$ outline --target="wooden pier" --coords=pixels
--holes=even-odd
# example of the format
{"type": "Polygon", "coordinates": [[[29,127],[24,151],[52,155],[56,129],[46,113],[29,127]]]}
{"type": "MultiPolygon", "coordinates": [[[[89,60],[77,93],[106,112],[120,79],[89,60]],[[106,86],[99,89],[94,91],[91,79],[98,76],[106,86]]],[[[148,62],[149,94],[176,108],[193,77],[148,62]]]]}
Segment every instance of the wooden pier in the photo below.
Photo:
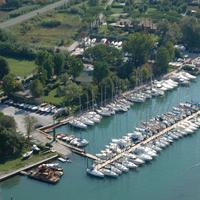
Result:
{"type": "Polygon", "coordinates": [[[53,124],[52,124],[45,126],[42,127],[37,130],[42,131],[47,133],[53,131],[53,129],[57,128],[68,123],[68,122],[74,118],[75,117],[70,116],[72,117],[69,117],[53,124]]]}
{"type": "Polygon", "coordinates": [[[102,161],[103,163],[98,164],[94,167],[97,171],[98,170],[116,161],[121,158],[127,153],[133,152],[136,148],[142,145],[144,145],[158,138],[159,138],[171,130],[175,128],[181,123],[188,121],[191,119],[195,118],[196,116],[200,115],[200,111],[197,111],[197,112],[188,117],[187,117],[184,119],[167,128],[163,130],[157,134],[152,136],[141,142],[137,144],[132,146],[128,149],[117,155],[111,159],[104,162],[102,161]]]}

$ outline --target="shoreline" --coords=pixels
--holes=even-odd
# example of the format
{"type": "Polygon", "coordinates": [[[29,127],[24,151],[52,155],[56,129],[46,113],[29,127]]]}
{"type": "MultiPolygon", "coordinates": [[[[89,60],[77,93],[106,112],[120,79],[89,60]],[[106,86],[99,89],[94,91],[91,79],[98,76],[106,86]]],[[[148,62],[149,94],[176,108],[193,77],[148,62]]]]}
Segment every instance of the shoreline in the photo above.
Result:
{"type": "Polygon", "coordinates": [[[54,155],[49,157],[36,162],[28,165],[29,166],[25,166],[17,169],[13,169],[12,171],[7,172],[4,174],[0,176],[0,182],[5,181],[7,179],[19,174],[21,171],[25,171],[35,167],[46,162],[56,159],[59,155],[57,154],[54,155]]]}

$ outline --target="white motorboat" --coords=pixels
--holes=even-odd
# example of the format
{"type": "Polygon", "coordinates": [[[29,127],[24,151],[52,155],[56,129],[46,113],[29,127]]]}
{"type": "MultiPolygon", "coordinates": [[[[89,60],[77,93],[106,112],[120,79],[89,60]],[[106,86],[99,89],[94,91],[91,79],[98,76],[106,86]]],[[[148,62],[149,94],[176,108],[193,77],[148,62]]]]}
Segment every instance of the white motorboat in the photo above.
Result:
{"type": "Polygon", "coordinates": [[[74,145],[78,147],[83,147],[88,145],[89,143],[86,139],[74,138],[74,139],[70,141],[70,144],[74,145]]]}
{"type": "Polygon", "coordinates": [[[128,172],[130,170],[128,168],[121,164],[116,162],[114,162],[113,165],[120,170],[124,172],[128,172]]]}
{"type": "Polygon", "coordinates": [[[24,159],[28,159],[33,153],[33,150],[31,151],[29,151],[22,155],[23,160],[24,159]]]}
{"type": "Polygon", "coordinates": [[[137,154],[138,158],[142,159],[144,161],[151,161],[152,159],[153,158],[149,155],[144,153],[140,154],[137,154]]]}
{"type": "Polygon", "coordinates": [[[122,171],[115,167],[116,166],[111,165],[107,165],[105,168],[110,170],[114,172],[119,175],[122,174],[122,171]]]}
{"type": "Polygon", "coordinates": [[[87,127],[87,125],[79,121],[74,119],[74,120],[69,121],[69,124],[74,127],[82,129],[86,129],[87,127]]]}
{"type": "Polygon", "coordinates": [[[95,110],[98,112],[97,113],[105,117],[108,117],[112,115],[110,111],[106,110],[99,109],[95,110]]]}
{"type": "Polygon", "coordinates": [[[58,160],[64,163],[68,162],[67,161],[67,160],[61,157],[59,157],[58,160]]]}
{"type": "Polygon", "coordinates": [[[85,117],[80,117],[79,120],[81,122],[84,124],[89,125],[89,126],[94,125],[94,122],[91,120],[85,117]]]}
{"type": "Polygon", "coordinates": [[[91,169],[87,168],[87,170],[86,170],[88,174],[89,174],[96,177],[103,178],[104,178],[104,174],[101,172],[95,169],[91,169]]]}
{"type": "Polygon", "coordinates": [[[137,165],[132,162],[129,161],[125,159],[125,160],[122,161],[122,165],[128,168],[132,169],[137,168],[137,165]]]}
{"type": "Polygon", "coordinates": [[[115,177],[118,177],[118,174],[113,171],[112,171],[108,169],[103,168],[99,170],[100,172],[107,176],[113,177],[117,178],[115,177]]]}
{"type": "Polygon", "coordinates": [[[133,158],[133,163],[137,164],[135,165],[140,165],[145,163],[146,162],[138,157],[134,159],[133,158]]]}

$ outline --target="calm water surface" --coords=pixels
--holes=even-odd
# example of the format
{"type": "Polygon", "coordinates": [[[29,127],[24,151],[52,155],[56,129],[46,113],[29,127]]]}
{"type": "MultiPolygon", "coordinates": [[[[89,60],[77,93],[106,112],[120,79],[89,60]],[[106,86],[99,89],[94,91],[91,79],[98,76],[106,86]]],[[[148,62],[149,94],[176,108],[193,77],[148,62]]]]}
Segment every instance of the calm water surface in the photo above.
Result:
{"type": "MultiPolygon", "coordinates": [[[[175,200],[179,199],[184,200],[200,200],[200,130],[192,136],[184,138],[174,143],[168,148],[162,151],[160,155],[153,161],[149,164],[121,176],[116,179],[112,179],[106,178],[102,180],[92,178],[86,175],[85,170],[87,166],[87,160],[76,155],[72,155],[73,164],[62,164],[65,170],[65,174],[59,183],[54,186],[42,183],[23,177],[17,176],[0,184],[0,198],[7,200],[12,196],[17,200],[62,200],[66,199],[71,200],[77,200],[81,199],[86,200],[120,200],[124,199],[153,200],[175,200]]],[[[58,128],[56,132],[72,133],[80,137],[90,140],[90,144],[86,150],[92,153],[97,153],[102,149],[110,142],[112,138],[116,138],[120,137],[128,132],[132,132],[135,127],[142,121],[149,119],[157,114],[166,112],[181,101],[191,100],[200,101],[200,77],[187,88],[181,87],[171,92],[168,92],[165,98],[158,98],[150,100],[143,104],[134,105],[127,113],[119,114],[109,118],[103,119],[101,123],[96,126],[85,131],[76,131],[66,126],[58,128]]]]}

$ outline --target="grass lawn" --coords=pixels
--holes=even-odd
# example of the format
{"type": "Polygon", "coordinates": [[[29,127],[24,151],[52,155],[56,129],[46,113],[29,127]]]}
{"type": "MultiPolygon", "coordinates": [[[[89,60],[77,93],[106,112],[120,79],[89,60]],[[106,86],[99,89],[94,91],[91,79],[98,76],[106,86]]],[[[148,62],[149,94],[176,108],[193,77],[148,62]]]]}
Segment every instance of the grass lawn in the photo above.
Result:
{"type": "Polygon", "coordinates": [[[56,105],[61,105],[63,100],[63,97],[56,97],[56,89],[50,91],[48,96],[43,96],[42,98],[45,102],[56,105]]]}
{"type": "Polygon", "coordinates": [[[50,157],[56,155],[56,153],[49,152],[51,153],[40,153],[36,155],[32,155],[29,159],[25,160],[21,160],[21,157],[15,158],[17,159],[10,160],[2,164],[1,162],[0,165],[0,175],[1,173],[4,174],[10,172],[14,170],[16,170],[20,168],[25,167],[29,165],[33,164],[42,160],[50,157]]]}
{"type": "Polygon", "coordinates": [[[18,39],[31,44],[32,45],[44,47],[53,47],[59,45],[62,40],[63,45],[67,45],[71,44],[74,40],[76,35],[81,27],[81,20],[79,16],[77,15],[72,15],[65,12],[61,12],[55,11],[53,12],[52,12],[42,16],[38,16],[22,24],[14,26],[11,31],[15,32],[18,39]],[[40,24],[45,21],[59,21],[60,25],[50,28],[46,28],[40,24]]]}
{"type": "Polygon", "coordinates": [[[5,59],[6,59],[8,63],[10,68],[10,72],[16,75],[16,76],[25,77],[29,75],[35,70],[37,66],[34,62],[35,61],[19,60],[5,57],[5,59]]]}
{"type": "Polygon", "coordinates": [[[123,13],[123,8],[113,8],[112,6],[111,10],[113,14],[119,14],[123,13]]]}

